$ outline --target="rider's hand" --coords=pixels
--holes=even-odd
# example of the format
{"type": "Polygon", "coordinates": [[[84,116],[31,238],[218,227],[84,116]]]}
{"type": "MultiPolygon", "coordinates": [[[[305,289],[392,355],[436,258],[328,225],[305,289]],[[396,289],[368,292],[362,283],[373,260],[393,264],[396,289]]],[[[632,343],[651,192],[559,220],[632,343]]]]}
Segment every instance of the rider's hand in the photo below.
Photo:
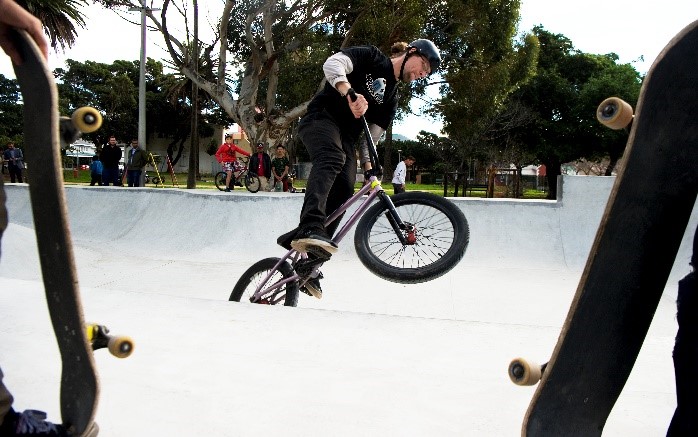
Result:
{"type": "Polygon", "coordinates": [[[356,93],[356,100],[352,101],[350,94],[346,96],[348,102],[351,110],[355,118],[359,118],[364,115],[368,108],[368,102],[362,94],[356,93]]]}

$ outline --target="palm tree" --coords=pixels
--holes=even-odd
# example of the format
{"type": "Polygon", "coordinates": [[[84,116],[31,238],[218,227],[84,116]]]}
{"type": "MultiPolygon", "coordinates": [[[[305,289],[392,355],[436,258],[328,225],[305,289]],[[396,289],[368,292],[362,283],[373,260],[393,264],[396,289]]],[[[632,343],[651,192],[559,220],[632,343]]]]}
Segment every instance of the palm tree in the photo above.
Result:
{"type": "Polygon", "coordinates": [[[18,4],[42,21],[45,30],[48,36],[52,48],[56,51],[59,44],[62,51],[67,47],[72,47],[76,40],[77,32],[74,23],[81,28],[85,28],[85,24],[84,17],[77,7],[87,5],[87,0],[17,0],[18,4]]]}

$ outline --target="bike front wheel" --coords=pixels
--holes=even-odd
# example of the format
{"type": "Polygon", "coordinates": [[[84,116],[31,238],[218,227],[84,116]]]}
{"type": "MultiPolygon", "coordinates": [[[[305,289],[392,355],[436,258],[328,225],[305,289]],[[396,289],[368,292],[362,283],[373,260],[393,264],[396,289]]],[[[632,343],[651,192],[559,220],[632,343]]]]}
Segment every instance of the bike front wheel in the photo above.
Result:
{"type": "Polygon", "coordinates": [[[226,183],[227,173],[225,172],[219,172],[215,175],[215,179],[214,179],[216,187],[221,191],[225,191],[226,187],[227,189],[226,183]]]}
{"type": "Polygon", "coordinates": [[[390,197],[403,223],[413,226],[413,231],[400,230],[406,241],[406,245],[402,243],[390,222],[389,212],[381,201],[369,208],[359,221],[355,233],[355,246],[358,257],[367,269],[383,279],[399,283],[418,283],[428,281],[441,276],[451,270],[464,256],[469,240],[469,226],[463,213],[455,204],[439,196],[421,192],[407,192],[390,197]]]}
{"type": "Polygon", "coordinates": [[[247,190],[253,193],[255,193],[259,191],[261,187],[261,182],[259,178],[256,174],[253,174],[247,173],[244,180],[245,182],[245,186],[247,190]]]}
{"type": "MultiPolygon", "coordinates": [[[[274,269],[280,258],[271,257],[260,260],[254,264],[242,274],[234,287],[228,301],[242,302],[243,298],[245,302],[249,302],[251,298],[269,273],[274,269]]],[[[293,280],[272,290],[261,297],[261,300],[255,303],[273,305],[282,303],[286,306],[296,306],[298,301],[299,292],[298,281],[293,280]]],[[[265,288],[270,287],[281,280],[290,278],[295,275],[292,266],[287,262],[283,262],[280,266],[263,285],[265,288]]]]}

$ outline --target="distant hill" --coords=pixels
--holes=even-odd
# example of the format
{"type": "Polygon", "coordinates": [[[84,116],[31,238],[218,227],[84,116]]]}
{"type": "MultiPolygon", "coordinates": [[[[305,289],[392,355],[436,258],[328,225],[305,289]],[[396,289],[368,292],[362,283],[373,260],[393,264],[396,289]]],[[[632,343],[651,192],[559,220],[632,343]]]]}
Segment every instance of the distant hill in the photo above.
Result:
{"type": "Polygon", "coordinates": [[[392,137],[394,141],[411,141],[414,139],[410,138],[409,138],[401,134],[399,134],[393,133],[392,137]]]}

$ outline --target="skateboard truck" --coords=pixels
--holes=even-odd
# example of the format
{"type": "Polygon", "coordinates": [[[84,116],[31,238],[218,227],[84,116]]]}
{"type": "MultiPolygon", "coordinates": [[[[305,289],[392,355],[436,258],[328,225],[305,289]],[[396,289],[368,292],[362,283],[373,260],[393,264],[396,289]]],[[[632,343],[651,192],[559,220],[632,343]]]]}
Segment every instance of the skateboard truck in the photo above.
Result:
{"type": "Polygon", "coordinates": [[[102,325],[88,323],[86,326],[86,332],[87,338],[93,350],[97,350],[103,348],[107,348],[112,355],[119,358],[126,358],[132,354],[134,347],[134,342],[130,337],[126,336],[109,335],[109,330],[106,326],[102,325]]]}

